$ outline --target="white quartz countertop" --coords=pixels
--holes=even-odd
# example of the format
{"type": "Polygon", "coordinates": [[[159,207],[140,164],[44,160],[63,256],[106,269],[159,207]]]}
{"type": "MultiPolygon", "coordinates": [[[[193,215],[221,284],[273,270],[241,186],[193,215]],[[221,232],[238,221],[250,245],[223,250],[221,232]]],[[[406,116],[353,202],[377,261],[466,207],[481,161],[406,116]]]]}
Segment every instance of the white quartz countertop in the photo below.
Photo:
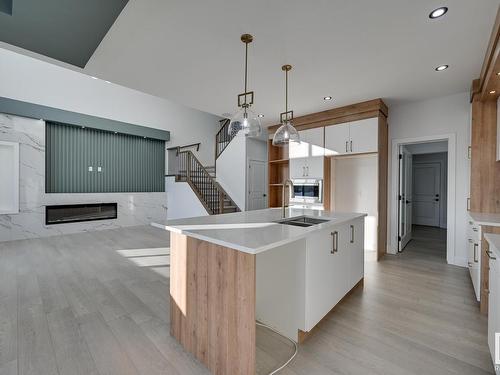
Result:
{"type": "Polygon", "coordinates": [[[151,223],[156,227],[226,247],[232,248],[246,253],[255,254],[304,238],[313,232],[366,216],[364,213],[341,213],[308,209],[287,208],[285,218],[304,216],[329,220],[327,222],[307,227],[301,227],[280,224],[276,222],[283,219],[281,207],[268,209],[198,217],[174,220],[170,220],[164,223],[151,223]]]}
{"type": "Polygon", "coordinates": [[[469,214],[473,221],[479,225],[488,226],[500,226],[500,214],[492,213],[470,212],[469,214]]]}
{"type": "Polygon", "coordinates": [[[485,233],[484,236],[487,241],[488,241],[490,249],[493,252],[495,257],[500,260],[500,236],[499,234],[485,233]]]}

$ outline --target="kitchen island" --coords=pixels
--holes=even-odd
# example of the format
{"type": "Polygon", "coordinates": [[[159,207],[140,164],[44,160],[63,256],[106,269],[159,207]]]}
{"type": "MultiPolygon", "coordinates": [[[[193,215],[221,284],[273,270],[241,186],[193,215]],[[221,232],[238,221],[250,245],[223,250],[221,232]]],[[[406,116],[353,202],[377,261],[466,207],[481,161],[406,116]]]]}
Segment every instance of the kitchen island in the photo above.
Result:
{"type": "Polygon", "coordinates": [[[170,247],[170,311],[171,333],[187,351],[193,354],[215,374],[255,374],[255,321],[259,320],[296,342],[303,340],[319,321],[352,289],[362,283],[364,266],[364,213],[344,213],[288,208],[283,215],[282,209],[268,209],[176,220],[163,224],[152,224],[171,232],[170,247]]]}

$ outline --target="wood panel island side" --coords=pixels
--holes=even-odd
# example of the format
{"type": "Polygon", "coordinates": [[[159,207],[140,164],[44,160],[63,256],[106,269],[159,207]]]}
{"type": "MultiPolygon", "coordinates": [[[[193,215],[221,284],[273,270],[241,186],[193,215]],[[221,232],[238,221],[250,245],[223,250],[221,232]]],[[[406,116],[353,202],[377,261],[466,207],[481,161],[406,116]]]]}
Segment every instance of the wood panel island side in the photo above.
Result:
{"type": "Polygon", "coordinates": [[[256,356],[256,320],[272,327],[285,336],[298,342],[356,285],[362,284],[364,256],[363,242],[364,214],[350,213],[339,213],[302,209],[287,209],[285,220],[300,221],[313,221],[317,224],[305,227],[280,223],[283,219],[281,208],[260,210],[171,221],[166,224],[152,224],[170,232],[170,309],[171,335],[214,374],[231,374],[254,375],[256,356]]]}

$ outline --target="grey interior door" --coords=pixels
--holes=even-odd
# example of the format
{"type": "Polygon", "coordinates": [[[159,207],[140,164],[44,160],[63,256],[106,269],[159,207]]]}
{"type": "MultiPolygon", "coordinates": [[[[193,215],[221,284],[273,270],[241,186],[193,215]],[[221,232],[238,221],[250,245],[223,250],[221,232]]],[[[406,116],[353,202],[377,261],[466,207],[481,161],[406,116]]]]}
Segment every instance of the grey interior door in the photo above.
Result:
{"type": "Polygon", "coordinates": [[[441,199],[440,195],[440,183],[441,167],[439,163],[420,163],[414,165],[413,170],[414,174],[413,181],[413,211],[414,209],[413,220],[414,224],[439,227],[440,221],[440,203],[441,199]]]}
{"type": "Polygon", "coordinates": [[[249,210],[254,210],[267,208],[267,199],[266,168],[266,162],[258,160],[249,160],[248,181],[248,201],[247,205],[249,210]]]}

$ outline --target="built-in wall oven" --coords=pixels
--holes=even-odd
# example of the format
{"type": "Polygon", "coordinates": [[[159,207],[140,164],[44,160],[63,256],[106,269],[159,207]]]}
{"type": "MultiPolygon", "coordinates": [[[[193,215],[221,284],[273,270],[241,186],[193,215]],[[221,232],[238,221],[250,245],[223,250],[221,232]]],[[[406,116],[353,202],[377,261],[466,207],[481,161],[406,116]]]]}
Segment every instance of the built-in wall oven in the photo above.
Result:
{"type": "Polygon", "coordinates": [[[294,193],[294,197],[290,196],[290,203],[307,204],[319,204],[323,203],[323,179],[294,179],[292,180],[294,187],[293,186],[294,193]]]}

